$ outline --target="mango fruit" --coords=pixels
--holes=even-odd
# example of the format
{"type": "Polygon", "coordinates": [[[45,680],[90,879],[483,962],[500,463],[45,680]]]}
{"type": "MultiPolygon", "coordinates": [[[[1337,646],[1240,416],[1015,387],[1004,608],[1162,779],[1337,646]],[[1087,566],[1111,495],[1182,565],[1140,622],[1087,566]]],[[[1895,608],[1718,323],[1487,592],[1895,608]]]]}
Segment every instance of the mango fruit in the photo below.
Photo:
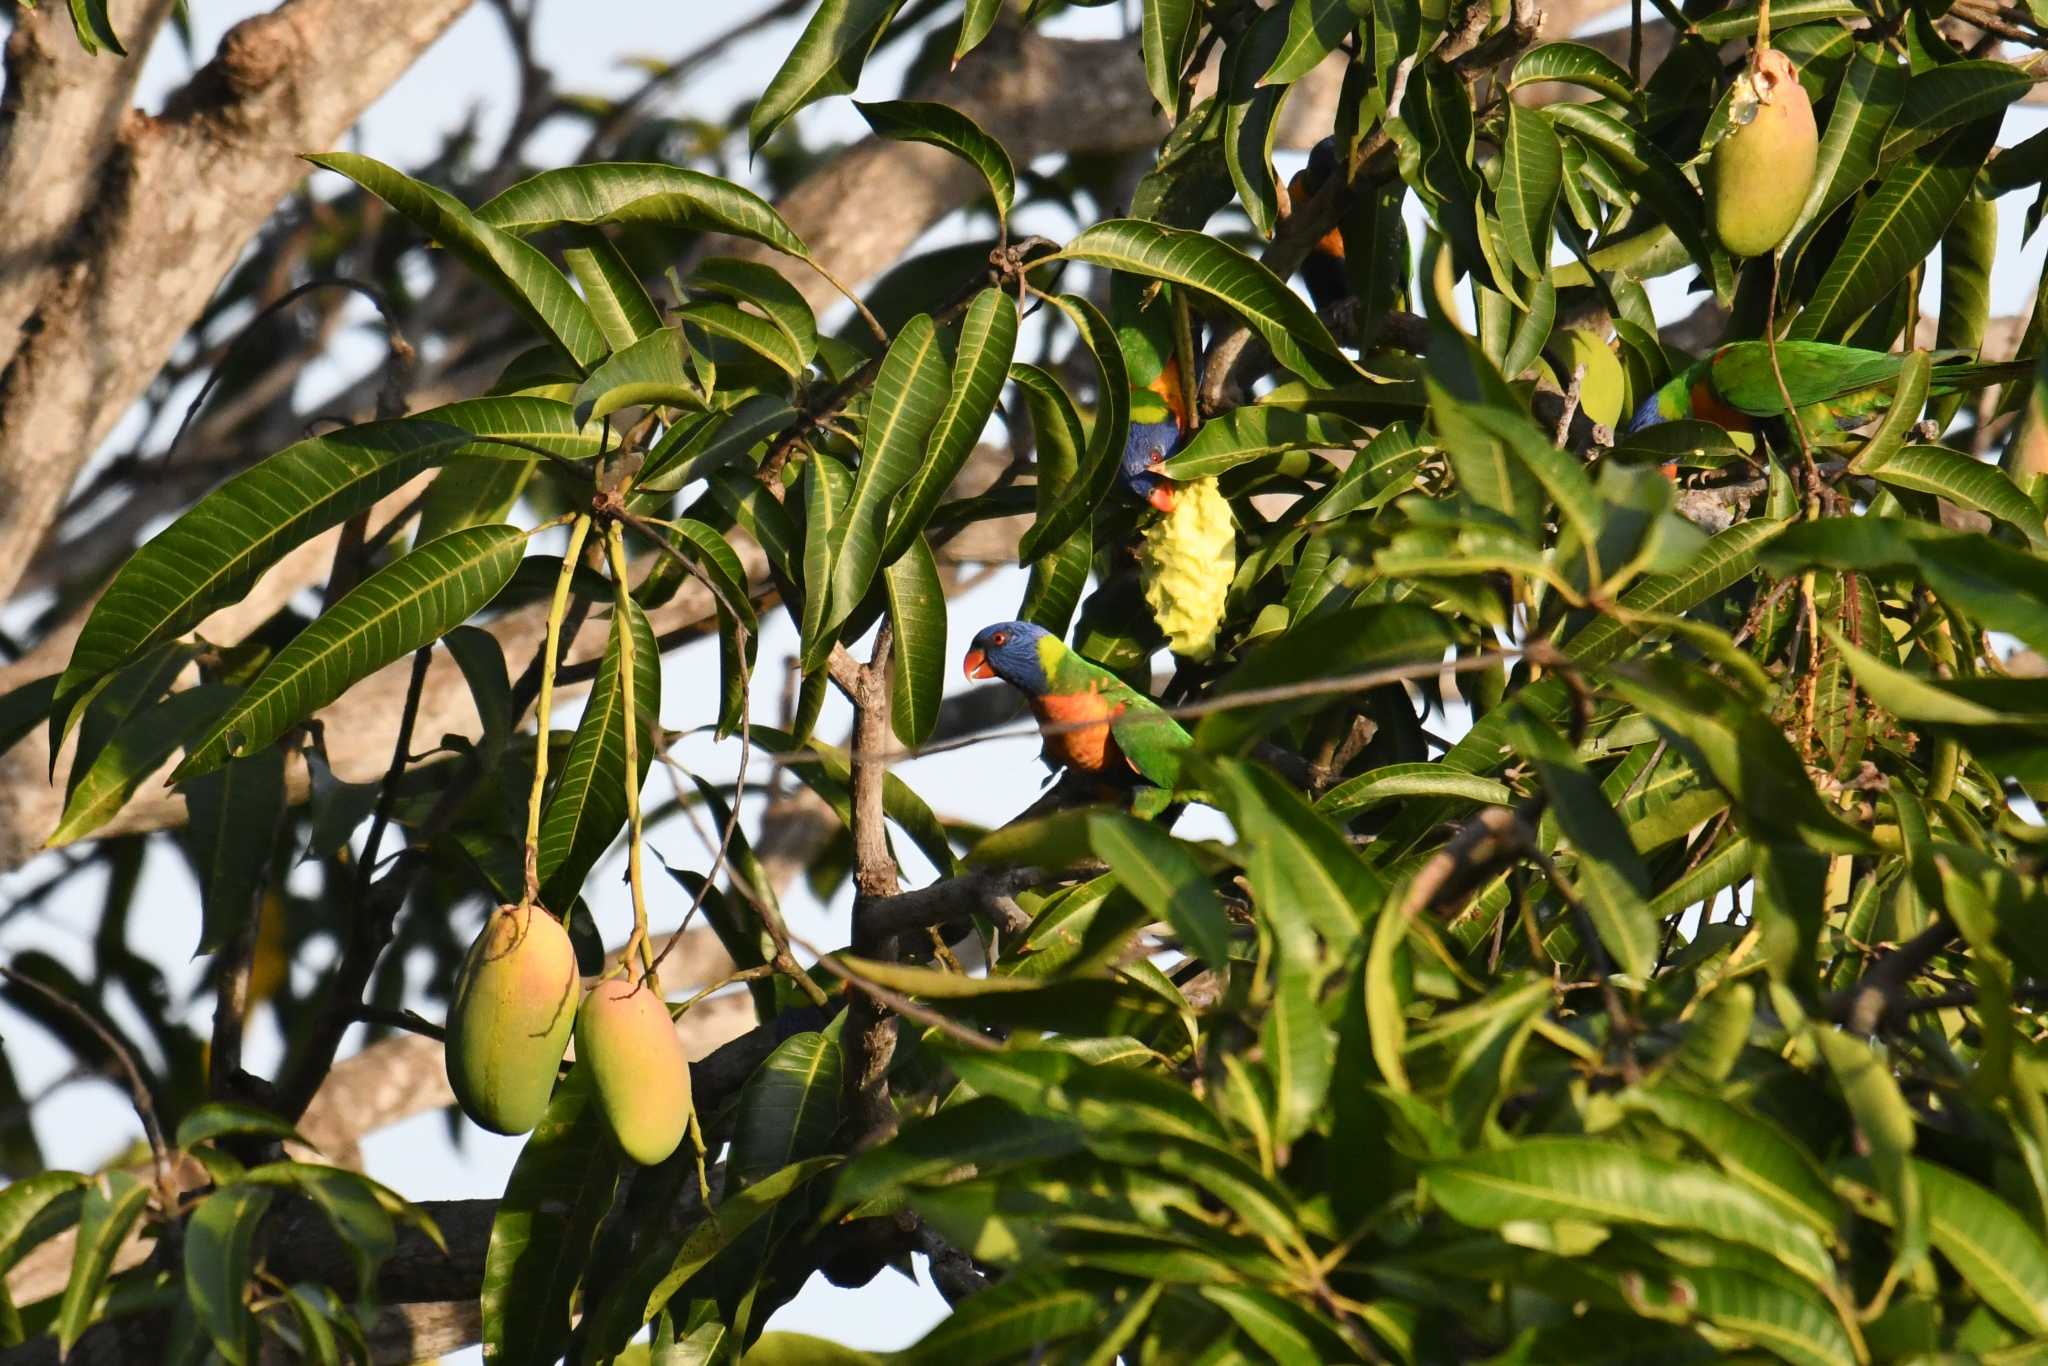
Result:
{"type": "Polygon", "coordinates": [[[684,1136],[691,1113],[691,1080],[688,1061],[666,1005],[658,991],[630,977],[601,980],[586,993],[575,1022],[577,1065],[589,1068],[602,1111],[626,1155],[645,1166],[659,1163],[673,1153],[684,1136]]]}
{"type": "Polygon", "coordinates": [[[504,905],[492,912],[465,959],[448,1021],[444,1052],[451,1086],[464,1113],[481,1127],[504,1135],[531,1131],[544,1115],[574,1023],[578,973],[573,947],[564,926],[542,907],[504,905]]]}
{"type": "Polygon", "coordinates": [[[1815,176],[1819,138],[1811,103],[1790,60],[1773,48],[1758,53],[1750,68],[1738,76],[1729,107],[1731,128],[1713,147],[1708,172],[1714,230],[1722,245],[1736,257],[1767,255],[1784,240],[1804,206],[1815,176]]]}
{"type": "Polygon", "coordinates": [[[1139,554],[1141,586],[1157,623],[1175,653],[1197,661],[1210,657],[1236,569],[1235,526],[1228,502],[1212,476],[1174,484],[1172,509],[1144,527],[1139,554]]]}

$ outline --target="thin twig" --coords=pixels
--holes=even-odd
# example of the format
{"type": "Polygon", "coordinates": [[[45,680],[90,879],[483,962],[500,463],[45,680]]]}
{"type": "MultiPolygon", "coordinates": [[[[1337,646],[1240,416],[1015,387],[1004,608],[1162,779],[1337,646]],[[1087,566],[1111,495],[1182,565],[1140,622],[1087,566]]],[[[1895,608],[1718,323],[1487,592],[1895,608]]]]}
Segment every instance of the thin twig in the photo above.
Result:
{"type": "Polygon", "coordinates": [[[113,1056],[125,1075],[133,1106],[143,1127],[151,1150],[155,1179],[162,1208],[168,1212],[175,1207],[176,1193],[172,1185],[168,1148],[158,1121],[154,1102],[140,1069],[129,1049],[116,1035],[80,1005],[53,988],[1,964],[0,977],[43,996],[60,1009],[80,1022],[100,1040],[113,1056]]]}

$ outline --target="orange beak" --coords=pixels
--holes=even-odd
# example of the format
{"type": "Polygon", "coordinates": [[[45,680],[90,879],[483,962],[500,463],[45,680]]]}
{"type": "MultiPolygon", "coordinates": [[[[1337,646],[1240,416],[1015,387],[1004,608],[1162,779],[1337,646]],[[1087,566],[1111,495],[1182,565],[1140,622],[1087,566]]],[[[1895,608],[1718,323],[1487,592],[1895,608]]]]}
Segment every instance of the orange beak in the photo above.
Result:
{"type": "Polygon", "coordinates": [[[1156,484],[1149,495],[1147,500],[1152,507],[1163,513],[1170,513],[1174,505],[1175,497],[1173,486],[1169,483],[1163,481],[1156,484]]]}
{"type": "Polygon", "coordinates": [[[996,672],[989,663],[984,652],[978,648],[971,648],[963,658],[963,673],[970,680],[988,679],[996,677],[996,672]]]}

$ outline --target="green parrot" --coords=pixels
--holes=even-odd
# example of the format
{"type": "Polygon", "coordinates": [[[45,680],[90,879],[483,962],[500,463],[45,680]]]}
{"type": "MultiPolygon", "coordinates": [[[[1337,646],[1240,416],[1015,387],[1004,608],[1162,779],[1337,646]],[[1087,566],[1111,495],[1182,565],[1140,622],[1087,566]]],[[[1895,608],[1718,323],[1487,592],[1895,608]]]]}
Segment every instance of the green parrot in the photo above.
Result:
{"type": "MultiPolygon", "coordinates": [[[[1784,382],[1783,394],[1773,370],[1770,344],[1760,339],[1727,344],[1679,373],[1643,401],[1626,428],[1628,434],[1662,422],[1690,418],[1711,422],[1731,431],[1754,431],[1759,420],[1784,416],[1784,394],[1789,394],[1810,439],[1823,445],[1867,424],[1891,405],[1904,355],[1807,340],[1779,341],[1776,361],[1784,382]]],[[[2022,379],[2033,372],[2033,360],[1980,364],[1959,352],[1934,353],[1930,392],[1933,397],[2022,379]]]]}
{"type": "Polygon", "coordinates": [[[1190,735],[1151,699],[1067,647],[1058,637],[1030,622],[1010,621],[989,626],[977,634],[963,660],[963,671],[971,680],[999,677],[1024,692],[1040,724],[1058,727],[1044,737],[1048,761],[1119,783],[1135,777],[1170,793],[1179,786],[1183,757],[1193,744],[1190,735]]]}

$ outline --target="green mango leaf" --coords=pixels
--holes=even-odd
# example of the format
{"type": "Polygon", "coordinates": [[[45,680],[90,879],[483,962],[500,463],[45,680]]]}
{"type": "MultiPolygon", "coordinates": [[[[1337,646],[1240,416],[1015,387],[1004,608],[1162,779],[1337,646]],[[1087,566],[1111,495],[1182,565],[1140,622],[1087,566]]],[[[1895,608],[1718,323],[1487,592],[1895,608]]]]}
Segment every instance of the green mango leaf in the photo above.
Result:
{"type": "Polygon", "coordinates": [[[1257,403],[1235,408],[1203,424],[1188,444],[1159,467],[1161,475],[1182,481],[1214,476],[1261,457],[1296,450],[1316,450],[1352,446],[1366,441],[1366,433],[1363,427],[1339,415],[1313,410],[1257,403]]]}
{"type": "Polygon", "coordinates": [[[599,364],[575,391],[574,414],[580,422],[595,423],[623,408],[641,405],[669,405],[700,409],[706,401],[688,365],[689,348],[680,326],[671,325],[649,334],[599,364]]]}
{"type": "Polygon", "coordinates": [[[847,533],[847,510],[854,478],[837,459],[821,451],[814,451],[806,462],[801,479],[805,512],[802,564],[801,665],[807,675],[823,668],[837,639],[831,618],[840,546],[847,533]]]}
{"type": "Polygon", "coordinates": [[[103,47],[116,56],[126,58],[128,54],[118,37],[108,11],[106,0],[69,0],[69,8],[75,36],[81,47],[89,55],[96,56],[103,47]]]}
{"type": "Polygon", "coordinates": [[[1508,102],[1508,132],[1502,156],[1497,202],[1509,255],[1524,275],[1543,278],[1549,270],[1554,218],[1563,180],[1562,147],[1548,119],[1540,112],[1508,102]]]}
{"type": "Polygon", "coordinates": [[[776,268],[765,263],[732,258],[716,257],[699,262],[689,279],[688,288],[696,298],[709,295],[754,308],[786,336],[794,349],[799,371],[817,354],[819,341],[815,317],[803,294],[776,268]]]}
{"type": "Polygon", "coordinates": [[[1905,87],[1903,100],[1887,133],[1880,159],[1886,162],[1918,147],[1947,130],[2001,114],[2030,91],[2039,79],[2033,74],[2006,62],[1991,60],[1965,60],[1935,66],[1914,75],[1905,87]]]}
{"type": "Polygon", "coordinates": [[[269,1111],[236,1102],[210,1102],[191,1111],[180,1121],[175,1136],[175,1144],[179,1149],[188,1150],[230,1134],[245,1134],[290,1141],[303,1145],[308,1143],[287,1120],[269,1111]]]}
{"type": "Polygon", "coordinates": [[[1882,143],[1903,99],[1909,75],[1890,50],[1879,44],[1859,44],[1839,87],[1818,151],[1815,176],[1804,205],[1787,237],[1787,260],[1798,260],[1811,227],[1820,224],[1863,188],[1877,169],[1882,143]]]}
{"type": "Polygon", "coordinates": [[[883,535],[892,501],[923,461],[927,442],[949,401],[953,375],[930,316],[919,314],[901,328],[884,358],[875,382],[860,463],[839,526],[844,527],[832,567],[829,608],[819,629],[830,632],[848,618],[868,592],[880,564],[883,535]]]}
{"type": "Polygon", "coordinates": [[[254,1268],[254,1241],[257,1229],[277,1192],[267,1187],[235,1184],[218,1189],[201,1203],[186,1223],[183,1246],[184,1289],[198,1326],[223,1359],[235,1366],[252,1366],[257,1325],[243,1298],[254,1268]]]}
{"type": "Polygon", "coordinates": [[[1926,1257],[1931,1232],[1912,1154],[1915,1145],[1916,1127],[1913,1111],[1900,1090],[1889,1059],[1870,1042],[1830,1027],[1816,1026],[1810,1035],[1847,1103],[1881,1189],[1892,1207],[1894,1266],[1905,1273],[1926,1257]]]}
{"type": "Polygon", "coordinates": [[[930,737],[938,721],[947,666],[947,626],[946,595],[933,554],[924,539],[918,537],[907,552],[883,570],[893,628],[892,645],[893,656],[891,726],[900,741],[912,748],[922,744],[930,737]]]}
{"type": "MultiPolygon", "coordinates": [[[[173,693],[136,713],[119,727],[70,790],[58,826],[45,845],[56,849],[87,837],[114,817],[142,785],[195,733],[209,726],[232,701],[232,690],[217,686],[203,685],[173,693]]],[[[276,817],[273,806],[261,828],[267,830],[276,817]]],[[[249,857],[245,844],[241,857],[249,857]]]]}
{"type": "MultiPolygon", "coordinates": [[[[626,825],[625,748],[628,708],[622,670],[621,621],[615,612],[607,647],[563,766],[543,808],[537,862],[543,904],[569,906],[580,893],[586,878],[626,825]]],[[[636,709],[639,722],[636,782],[643,783],[653,757],[652,731],[656,727],[660,700],[660,651],[647,619],[636,605],[628,613],[633,634],[636,709]]]]}
{"type": "Polygon", "coordinates": [[[1144,904],[1150,913],[1170,924],[1192,954],[1217,969],[1228,963],[1229,921],[1207,873],[1187,846],[1153,825],[1111,812],[1098,812],[1088,818],[1089,839],[1096,854],[1106,862],[1123,887],[1144,904]]]}
{"type": "Polygon", "coordinates": [[[372,158],[355,153],[335,152],[306,155],[305,160],[347,177],[406,217],[520,311],[541,333],[559,346],[580,367],[590,367],[609,349],[588,304],[546,256],[492,222],[472,212],[453,197],[372,158]]]}
{"type": "Polygon", "coordinates": [[[598,229],[581,228],[570,230],[576,245],[564,248],[563,260],[575,277],[610,350],[617,352],[662,326],[661,315],[620,248],[598,229]]]}
{"type": "Polygon", "coordinates": [[[56,691],[60,709],[95,683],[159,642],[181,635],[222,605],[239,600],[269,567],[303,541],[366,510],[428,468],[454,455],[468,440],[466,433],[439,422],[408,419],[367,424],[299,442],[269,457],[205,496],[128,559],[105,590],[85,623],[56,691]]]}
{"type": "Polygon", "coordinates": [[[1002,0],[965,0],[959,33],[952,54],[952,61],[955,65],[983,42],[993,29],[1002,9],[1002,0]]]}
{"type": "MultiPolygon", "coordinates": [[[[185,789],[189,818],[185,840],[200,874],[202,889],[202,926],[198,954],[217,952],[259,913],[259,896],[269,882],[271,855],[263,833],[273,828],[286,804],[285,757],[281,747],[271,746],[192,781],[185,789]]],[[[181,1123],[179,1145],[187,1146],[181,1123]]]]}
{"type": "Polygon", "coordinates": [[[1575,85],[1628,104],[1635,103],[1639,98],[1635,83],[1626,68],[1598,49],[1576,42],[1561,41],[1542,44],[1531,49],[1517,60],[1508,80],[1508,88],[1511,92],[1536,83],[1557,82],[1575,85]]]}
{"type": "Polygon", "coordinates": [[[1897,160],[1856,212],[1843,239],[1790,332],[1793,339],[1845,340],[1859,319],[1886,296],[1936,245],[1967,197],[1997,132],[1995,118],[1955,130],[1897,160]]]}
{"type": "Polygon", "coordinates": [[[1080,232],[1054,259],[1078,259],[1164,281],[1209,295],[1238,314],[1270,347],[1282,364],[1305,379],[1331,387],[1355,378],[1356,371],[1307,302],[1262,264],[1220,240],[1198,233],[1133,219],[1117,219],[1098,223],[1080,232]]]}
{"type": "Polygon", "coordinates": [[[1925,1203],[1931,1243],[1986,1303],[2033,1338],[2048,1335],[2048,1246],[2012,1204],[1965,1177],[1917,1158],[1910,1166],[1925,1203]]]}
{"type": "Polygon", "coordinates": [[[546,170],[507,189],[477,209],[478,220],[519,237],[562,225],[634,224],[722,232],[751,240],[798,259],[809,260],[808,249],[768,203],[750,191],[721,178],[667,164],[611,162],[546,170]]]}
{"type": "Polygon", "coordinates": [[[965,159],[984,175],[995,203],[999,222],[1008,218],[1016,190],[1016,173],[1011,159],[1000,143],[965,114],[943,103],[902,100],[882,102],[855,102],[855,107],[875,134],[895,140],[922,143],[943,148],[965,159]]]}
{"type": "Polygon", "coordinates": [[[1306,75],[1341,46],[1346,36],[1357,29],[1359,20],[1370,10],[1366,5],[1354,10],[1353,0],[1294,0],[1288,11],[1287,32],[1279,50],[1259,80],[1262,85],[1286,86],[1306,75]]]}
{"type": "Polygon", "coordinates": [[[188,753],[171,778],[180,783],[265,747],[375,671],[437,639],[489,603],[509,580],[523,554],[527,534],[516,526],[498,525],[464,529],[414,550],[362,581],[278,653],[188,753]]]}
{"type": "Polygon", "coordinates": [[[520,1151],[492,1222],[485,1258],[481,1295],[484,1351],[506,1366],[552,1362],[560,1356],[569,1339],[573,1301],[601,1219],[609,1211],[623,1166],[622,1157],[582,1068],[556,1088],[545,1115],[520,1151]]]}
{"type": "Polygon", "coordinates": [[[758,153],[772,135],[788,118],[809,104],[831,95],[850,94],[858,85],[862,68],[894,16],[902,0],[822,0],[787,58],[773,76],[748,117],[749,154],[758,153]]]}
{"type": "Polygon", "coordinates": [[[2048,530],[2043,513],[1999,466],[1976,460],[1963,452],[1939,445],[1909,445],[1869,470],[1884,485],[1945,498],[1961,507],[1986,514],[2018,530],[2036,550],[2048,550],[2048,530]]]}
{"type": "Polygon", "coordinates": [[[128,1173],[116,1170],[87,1186],[79,1220],[73,1262],[54,1325],[61,1355],[66,1355],[94,1320],[117,1251],[142,1215],[152,1188],[128,1173]]]}
{"type": "MultiPolygon", "coordinates": [[[[915,1344],[891,1358],[902,1366],[938,1366],[970,1359],[991,1361],[1026,1355],[1092,1327],[1101,1313],[1096,1285],[1085,1283],[1096,1278],[1077,1272],[1036,1272],[1010,1276],[969,1298],[915,1344]]],[[[1161,0],[1146,0],[1147,16],[1161,0]]]]}
{"type": "Polygon", "coordinates": [[[1195,0],[1141,0],[1140,30],[1141,50],[1148,87],[1159,107],[1171,114],[1178,110],[1181,76],[1189,56],[1190,45],[1198,25],[1198,11],[1195,0]]]}
{"type": "Polygon", "coordinates": [[[924,458],[891,502],[888,528],[881,554],[882,565],[892,565],[921,533],[975,448],[993,412],[1014,353],[1018,327],[1017,304],[1001,290],[989,288],[976,295],[960,323],[950,391],[945,406],[931,430],[924,458]]]}
{"type": "Polygon", "coordinates": [[[715,337],[735,342],[774,365],[792,379],[800,378],[806,371],[810,358],[786,330],[771,320],[746,311],[736,304],[720,300],[709,300],[686,304],[674,312],[678,321],[695,327],[715,337]]]}
{"type": "Polygon", "coordinates": [[[1722,1180],[1708,1168],[1657,1157],[1606,1139],[1582,1137],[1533,1137],[1504,1148],[1430,1163],[1424,1172],[1430,1198],[1456,1220],[1476,1227],[1497,1228],[1512,1221],[1569,1219],[1699,1232],[1759,1250],[1815,1285],[1832,1285],[1834,1269],[1818,1234],[1803,1225],[1788,1224],[1773,1206],[1744,1187],[1722,1180]]]}
{"type": "Polygon", "coordinates": [[[1226,51],[1221,83],[1224,122],[1223,145],[1226,165],[1240,202],[1259,234],[1271,237],[1279,222],[1278,185],[1271,159],[1279,111],[1290,91],[1287,85],[1268,83],[1262,75],[1278,60],[1287,41],[1290,15],[1279,5],[1260,13],[1226,51]]]}
{"type": "Polygon", "coordinates": [[[1077,295],[1059,295],[1051,300],[1074,323],[1083,344],[1094,358],[1100,379],[1099,397],[1086,444],[1073,477],[1061,489],[1041,490],[1041,513],[1018,543],[1018,558],[1027,564],[1064,545],[1090,522],[1096,507],[1109,493],[1116,480],[1129,426],[1131,388],[1123,351],[1114,328],[1095,306],[1077,295]],[[1054,499],[1048,510],[1043,503],[1048,494],[1054,499]]]}

